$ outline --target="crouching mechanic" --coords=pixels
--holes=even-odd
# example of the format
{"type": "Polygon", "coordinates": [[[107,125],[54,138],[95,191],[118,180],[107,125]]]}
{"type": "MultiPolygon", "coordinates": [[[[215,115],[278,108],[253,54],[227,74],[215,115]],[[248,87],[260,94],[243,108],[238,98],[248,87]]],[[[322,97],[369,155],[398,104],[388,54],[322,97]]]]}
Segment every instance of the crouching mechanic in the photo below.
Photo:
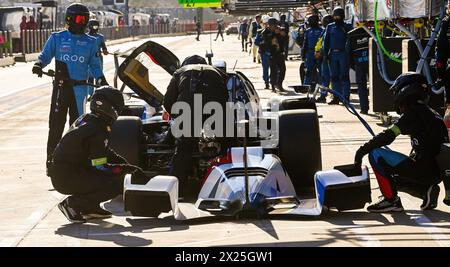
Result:
{"type": "Polygon", "coordinates": [[[228,99],[228,93],[226,85],[226,74],[212,66],[208,65],[205,59],[199,56],[195,55],[185,59],[181,68],[175,72],[164,97],[164,107],[174,119],[180,114],[174,113],[175,108],[171,108],[178,102],[182,102],[187,103],[191,110],[190,123],[181,121],[180,125],[171,125],[172,133],[174,133],[174,127],[185,133],[185,129],[181,129],[190,124],[191,129],[186,131],[191,135],[177,138],[176,146],[176,151],[172,160],[170,174],[178,178],[180,185],[180,196],[186,197],[187,185],[188,178],[191,173],[193,163],[192,154],[203,129],[197,127],[196,120],[201,119],[201,126],[209,115],[203,115],[203,118],[194,118],[194,109],[203,110],[206,104],[213,102],[219,103],[225,112],[225,106],[228,99]],[[196,95],[201,96],[201,103],[196,103],[194,100],[196,95]],[[203,105],[198,107],[194,106],[195,104],[203,105]]]}
{"type": "Polygon", "coordinates": [[[397,122],[384,132],[376,136],[370,141],[357,150],[355,157],[356,164],[361,164],[364,155],[369,154],[369,161],[375,173],[383,198],[379,202],[368,207],[368,212],[384,212],[403,211],[403,207],[400,199],[397,195],[397,191],[403,191],[415,197],[422,198],[423,202],[420,207],[423,210],[434,209],[437,205],[437,200],[440,190],[438,185],[441,181],[440,171],[435,158],[439,153],[441,144],[448,142],[447,130],[441,117],[426,104],[430,89],[424,77],[417,73],[410,72],[399,76],[390,89],[394,96],[394,104],[397,111],[401,116],[397,122]],[[412,151],[409,157],[400,153],[386,149],[381,147],[391,144],[399,134],[409,135],[411,139],[412,151]]]}
{"type": "Polygon", "coordinates": [[[88,89],[86,85],[77,85],[86,83],[88,75],[88,69],[90,69],[92,74],[100,85],[107,85],[101,66],[99,57],[97,55],[98,49],[97,40],[93,37],[88,36],[85,32],[88,24],[90,14],[88,9],[84,4],[74,3],[69,6],[66,11],[66,23],[69,29],[59,32],[53,33],[47,41],[42,52],[39,56],[38,61],[33,67],[32,72],[40,77],[43,75],[43,68],[50,64],[53,58],[56,60],[56,75],[53,87],[49,119],[49,132],[47,146],[47,170],[51,160],[51,156],[63,133],[66,121],[67,113],[69,113],[69,124],[72,124],[80,115],[84,114],[86,98],[88,89]]]}
{"type": "Polygon", "coordinates": [[[101,208],[100,204],[123,193],[123,181],[125,173],[133,173],[138,179],[146,176],[138,166],[129,165],[125,159],[113,151],[108,145],[108,141],[112,126],[124,104],[122,93],[112,87],[104,86],[94,92],[90,105],[91,113],[81,116],[71,127],[56,147],[53,157],[53,162],[50,172],[51,181],[55,189],[61,194],[70,195],[57,206],[71,222],[82,223],[90,219],[111,217],[111,213],[101,208]]]}

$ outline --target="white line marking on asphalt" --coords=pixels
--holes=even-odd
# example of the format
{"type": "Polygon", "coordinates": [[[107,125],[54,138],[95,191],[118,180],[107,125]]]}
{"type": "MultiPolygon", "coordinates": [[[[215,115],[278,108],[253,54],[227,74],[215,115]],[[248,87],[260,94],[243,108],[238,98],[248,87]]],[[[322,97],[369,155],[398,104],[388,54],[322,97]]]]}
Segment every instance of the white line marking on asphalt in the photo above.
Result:
{"type": "Polygon", "coordinates": [[[16,90],[0,95],[0,98],[2,98],[18,93],[29,90],[39,88],[45,86],[51,86],[51,82],[46,82],[44,83],[31,86],[16,90]]]}
{"type": "Polygon", "coordinates": [[[24,108],[32,105],[40,101],[47,100],[51,97],[48,95],[46,96],[40,97],[32,101],[13,109],[7,111],[2,113],[0,113],[0,117],[2,117],[9,114],[16,112],[24,108]]]}
{"type": "Polygon", "coordinates": [[[412,204],[408,198],[402,198],[403,202],[403,205],[406,210],[414,210],[414,214],[409,211],[404,212],[408,215],[430,235],[441,247],[450,247],[450,242],[449,237],[442,232],[438,227],[434,226],[430,219],[424,215],[422,211],[417,210],[417,206],[412,204]]]}
{"type": "MultiPolygon", "coordinates": [[[[358,236],[364,240],[365,241],[359,241],[359,243],[363,246],[373,247],[374,246],[381,246],[381,242],[374,236],[368,235],[368,233],[369,233],[367,229],[363,228],[353,229],[354,228],[350,229],[358,236]]],[[[325,124],[325,128],[338,140],[342,140],[343,136],[340,134],[334,131],[330,126],[325,124]]],[[[351,154],[355,154],[356,151],[351,147],[344,141],[338,141],[337,143],[344,145],[344,146],[351,154]]],[[[364,160],[364,164],[368,166],[370,166],[371,165],[366,162],[366,160],[364,160]]]]}

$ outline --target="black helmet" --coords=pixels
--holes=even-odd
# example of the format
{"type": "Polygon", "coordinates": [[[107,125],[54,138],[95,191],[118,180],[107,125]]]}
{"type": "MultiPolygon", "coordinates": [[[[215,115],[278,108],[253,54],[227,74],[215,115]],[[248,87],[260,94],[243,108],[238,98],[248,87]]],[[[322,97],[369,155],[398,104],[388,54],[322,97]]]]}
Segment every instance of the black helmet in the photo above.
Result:
{"type": "Polygon", "coordinates": [[[78,3],[72,3],[66,10],[66,23],[68,26],[70,32],[74,34],[80,34],[85,33],[89,20],[90,14],[89,10],[85,5],[78,3]]]}
{"type": "Polygon", "coordinates": [[[181,66],[184,67],[182,66],[197,64],[207,64],[207,61],[202,57],[197,55],[193,55],[186,58],[183,62],[181,66]]]}
{"type": "Polygon", "coordinates": [[[311,28],[312,27],[318,27],[319,23],[319,16],[317,15],[310,15],[307,19],[307,21],[311,28]]]}
{"type": "Polygon", "coordinates": [[[335,9],[334,7],[333,14],[334,20],[342,20],[340,21],[344,20],[345,16],[345,12],[343,8],[341,7],[336,7],[335,9]]]}
{"type": "Polygon", "coordinates": [[[333,22],[333,16],[328,14],[329,15],[325,15],[322,19],[322,26],[325,27],[329,24],[333,22]]]}
{"type": "Polygon", "coordinates": [[[112,124],[118,117],[120,112],[124,106],[124,99],[122,93],[118,90],[112,87],[108,86],[104,86],[95,90],[91,98],[90,107],[91,111],[100,116],[103,120],[109,124],[112,124]]]}
{"type": "Polygon", "coordinates": [[[426,79],[420,74],[415,72],[409,72],[399,75],[392,86],[391,85],[390,91],[394,97],[394,107],[397,112],[401,115],[400,106],[404,104],[408,105],[417,103],[418,100],[423,100],[421,101],[427,102],[430,92],[430,88],[428,84],[426,79]]]}
{"type": "Polygon", "coordinates": [[[96,19],[91,19],[89,22],[88,26],[89,28],[90,34],[94,34],[98,32],[100,26],[100,22],[96,19]]]}

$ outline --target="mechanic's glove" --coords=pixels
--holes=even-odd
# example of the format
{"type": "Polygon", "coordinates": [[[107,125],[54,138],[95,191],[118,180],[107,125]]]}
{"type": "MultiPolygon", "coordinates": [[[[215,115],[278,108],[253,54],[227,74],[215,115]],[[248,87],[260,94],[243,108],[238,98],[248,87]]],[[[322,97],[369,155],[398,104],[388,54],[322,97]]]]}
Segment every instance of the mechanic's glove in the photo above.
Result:
{"type": "Polygon", "coordinates": [[[362,159],[365,155],[370,153],[372,150],[391,144],[395,139],[397,135],[391,128],[390,128],[374,137],[368,142],[359,148],[355,154],[355,164],[357,164],[361,165],[362,161],[362,159]]]}
{"type": "Polygon", "coordinates": [[[105,77],[103,76],[102,76],[98,79],[97,80],[97,84],[99,84],[101,86],[109,86],[109,85],[105,77]]]}
{"type": "Polygon", "coordinates": [[[106,50],[103,50],[103,53],[105,56],[109,54],[110,53],[106,50]]]}
{"type": "Polygon", "coordinates": [[[42,77],[43,75],[43,71],[42,64],[38,62],[39,63],[35,63],[32,69],[32,73],[38,75],[38,77],[42,77]]]}

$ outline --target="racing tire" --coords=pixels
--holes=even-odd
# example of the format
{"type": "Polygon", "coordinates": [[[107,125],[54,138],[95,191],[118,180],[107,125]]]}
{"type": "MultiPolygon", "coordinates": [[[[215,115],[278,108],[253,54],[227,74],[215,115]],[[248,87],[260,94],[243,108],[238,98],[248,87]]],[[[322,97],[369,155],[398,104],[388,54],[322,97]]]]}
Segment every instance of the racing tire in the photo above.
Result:
{"type": "Polygon", "coordinates": [[[297,193],[314,187],[314,177],[316,172],[322,169],[321,147],[320,140],[320,134],[318,118],[316,111],[312,110],[290,110],[279,112],[279,141],[278,145],[279,156],[283,165],[289,176],[297,193]]]}
{"type": "Polygon", "coordinates": [[[141,120],[137,117],[133,116],[120,116],[113,125],[111,135],[109,141],[110,147],[118,154],[125,158],[128,162],[130,164],[138,166],[142,166],[143,161],[142,158],[141,148],[142,140],[142,124],[141,120]]]}
{"type": "Polygon", "coordinates": [[[315,110],[317,113],[317,107],[315,101],[312,100],[306,97],[304,98],[290,98],[284,99],[280,102],[279,106],[279,110],[281,111],[292,110],[301,110],[308,109],[315,110]]]}

